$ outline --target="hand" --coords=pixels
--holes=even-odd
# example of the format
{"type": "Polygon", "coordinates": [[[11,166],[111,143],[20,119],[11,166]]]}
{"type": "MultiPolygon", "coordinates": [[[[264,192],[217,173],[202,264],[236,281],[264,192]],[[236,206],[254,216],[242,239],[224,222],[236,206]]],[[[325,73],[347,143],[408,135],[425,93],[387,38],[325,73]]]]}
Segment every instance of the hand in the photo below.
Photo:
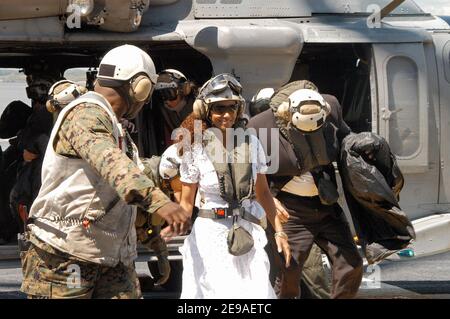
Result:
{"type": "Polygon", "coordinates": [[[23,158],[25,162],[30,162],[38,158],[39,156],[40,155],[31,152],[25,149],[23,153],[23,158]]]}
{"type": "Polygon", "coordinates": [[[290,247],[288,241],[287,235],[282,231],[280,231],[275,233],[275,238],[277,246],[277,249],[278,253],[283,253],[284,256],[286,261],[285,267],[288,268],[290,265],[291,254],[290,247]],[[282,235],[277,235],[277,234],[281,234],[282,235]]]}
{"type": "Polygon", "coordinates": [[[276,208],[276,212],[277,216],[282,224],[286,223],[288,220],[290,216],[283,204],[276,198],[273,198],[276,208]]]}
{"type": "Polygon", "coordinates": [[[172,202],[165,205],[158,209],[155,213],[162,217],[172,228],[176,235],[185,234],[189,230],[190,222],[190,217],[189,213],[185,210],[177,203],[172,202]]]}
{"type": "Polygon", "coordinates": [[[171,226],[167,226],[161,230],[160,235],[162,238],[166,243],[170,241],[174,236],[172,227],[171,226]]]}
{"type": "MultiPolygon", "coordinates": [[[[166,243],[170,241],[175,236],[180,235],[184,235],[187,233],[180,233],[178,229],[180,228],[175,224],[171,224],[173,225],[170,225],[161,230],[160,234],[162,238],[166,243]]],[[[191,227],[191,223],[189,220],[188,225],[189,225],[188,230],[189,231],[191,227]]]]}

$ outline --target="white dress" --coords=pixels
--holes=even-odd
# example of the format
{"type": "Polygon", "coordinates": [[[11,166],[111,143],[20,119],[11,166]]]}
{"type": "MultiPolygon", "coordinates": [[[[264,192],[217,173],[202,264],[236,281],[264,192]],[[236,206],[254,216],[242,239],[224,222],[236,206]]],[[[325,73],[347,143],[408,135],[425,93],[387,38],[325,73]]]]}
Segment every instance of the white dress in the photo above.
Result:
{"type": "MultiPolygon", "coordinates": [[[[180,249],[183,258],[182,299],[214,298],[221,299],[274,299],[276,296],[269,280],[270,264],[264,246],[268,243],[264,229],[258,225],[239,219],[238,223],[253,235],[254,247],[247,254],[240,256],[233,256],[228,252],[227,235],[232,223],[231,218],[216,220],[198,217],[195,222],[191,232],[180,249]]],[[[229,206],[220,196],[218,178],[213,165],[203,148],[199,145],[194,145],[191,151],[185,152],[180,169],[181,181],[188,183],[198,183],[198,190],[201,198],[200,207],[205,209],[229,206]]],[[[267,168],[265,155],[262,146],[256,137],[252,136],[250,141],[254,181],[257,173],[265,173],[267,168]]],[[[247,200],[243,202],[243,206],[255,216],[261,218],[265,216],[264,209],[255,201],[247,200]]]]}

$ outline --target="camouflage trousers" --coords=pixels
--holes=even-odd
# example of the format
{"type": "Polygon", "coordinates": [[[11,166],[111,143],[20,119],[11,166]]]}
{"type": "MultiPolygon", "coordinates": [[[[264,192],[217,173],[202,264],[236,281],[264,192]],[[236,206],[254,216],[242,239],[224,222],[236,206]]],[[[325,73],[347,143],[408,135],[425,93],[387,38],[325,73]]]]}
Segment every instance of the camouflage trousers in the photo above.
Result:
{"type": "Polygon", "coordinates": [[[121,263],[114,267],[108,267],[97,264],[81,261],[69,255],[56,250],[47,244],[40,245],[41,249],[32,243],[28,250],[21,254],[22,259],[23,279],[21,291],[27,294],[29,298],[46,298],[57,299],[61,298],[100,299],[137,299],[142,297],[137,274],[134,267],[128,267],[121,263]]]}

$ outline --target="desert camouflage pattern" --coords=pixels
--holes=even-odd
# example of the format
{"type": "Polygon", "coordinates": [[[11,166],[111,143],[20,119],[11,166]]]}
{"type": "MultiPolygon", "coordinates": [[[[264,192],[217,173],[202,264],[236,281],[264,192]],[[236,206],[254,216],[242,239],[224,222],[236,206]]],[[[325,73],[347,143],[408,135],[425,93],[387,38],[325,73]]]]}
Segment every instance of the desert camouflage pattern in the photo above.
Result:
{"type": "MultiPolygon", "coordinates": [[[[154,218],[154,224],[162,223],[153,212],[171,201],[162,191],[155,187],[155,183],[144,173],[137,166],[132,160],[132,150],[125,154],[118,148],[113,136],[113,125],[106,111],[98,105],[85,103],[78,105],[66,116],[57,135],[53,146],[57,154],[72,158],[80,158],[87,161],[116,190],[121,199],[128,203],[139,207],[137,221],[138,226],[143,219],[146,226],[154,218]]],[[[85,261],[55,249],[51,246],[30,234],[31,246],[28,251],[21,254],[22,259],[23,279],[21,290],[31,298],[142,298],[136,271],[120,263],[115,267],[107,267],[85,261]],[[72,274],[69,269],[72,265],[79,265],[81,272],[80,278],[81,282],[80,287],[69,287],[67,281],[72,274]]]]}
{"type": "Polygon", "coordinates": [[[84,159],[115,189],[122,200],[131,205],[135,205],[152,214],[161,207],[170,202],[169,198],[155,186],[154,182],[143,173],[131,159],[118,148],[112,134],[113,130],[112,122],[105,110],[94,104],[87,103],[76,106],[66,117],[55,139],[55,153],[68,157],[84,159]]]}
{"type": "Polygon", "coordinates": [[[82,261],[60,251],[32,236],[30,237],[31,245],[27,252],[21,255],[22,260],[23,278],[21,291],[26,293],[30,299],[65,299],[69,298],[86,299],[138,299],[142,297],[138,279],[135,269],[132,267],[127,267],[121,263],[114,267],[102,266],[98,264],[82,261]],[[79,269],[79,273],[74,271],[74,269],[79,269]]]}

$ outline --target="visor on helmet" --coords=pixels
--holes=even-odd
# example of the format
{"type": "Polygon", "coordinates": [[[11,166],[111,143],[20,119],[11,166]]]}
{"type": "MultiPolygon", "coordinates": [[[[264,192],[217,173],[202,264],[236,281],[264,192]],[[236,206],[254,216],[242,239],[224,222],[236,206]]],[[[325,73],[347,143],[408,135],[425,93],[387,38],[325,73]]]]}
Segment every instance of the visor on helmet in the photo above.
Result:
{"type": "Polygon", "coordinates": [[[167,100],[171,101],[176,99],[178,95],[178,84],[174,82],[166,83],[162,82],[158,82],[155,86],[155,91],[159,92],[163,100],[167,100]]]}
{"type": "Polygon", "coordinates": [[[312,132],[317,130],[323,126],[326,118],[330,112],[329,106],[322,96],[318,92],[308,89],[303,89],[296,91],[289,96],[289,111],[291,115],[291,121],[294,126],[301,131],[306,132],[312,132]]]}

